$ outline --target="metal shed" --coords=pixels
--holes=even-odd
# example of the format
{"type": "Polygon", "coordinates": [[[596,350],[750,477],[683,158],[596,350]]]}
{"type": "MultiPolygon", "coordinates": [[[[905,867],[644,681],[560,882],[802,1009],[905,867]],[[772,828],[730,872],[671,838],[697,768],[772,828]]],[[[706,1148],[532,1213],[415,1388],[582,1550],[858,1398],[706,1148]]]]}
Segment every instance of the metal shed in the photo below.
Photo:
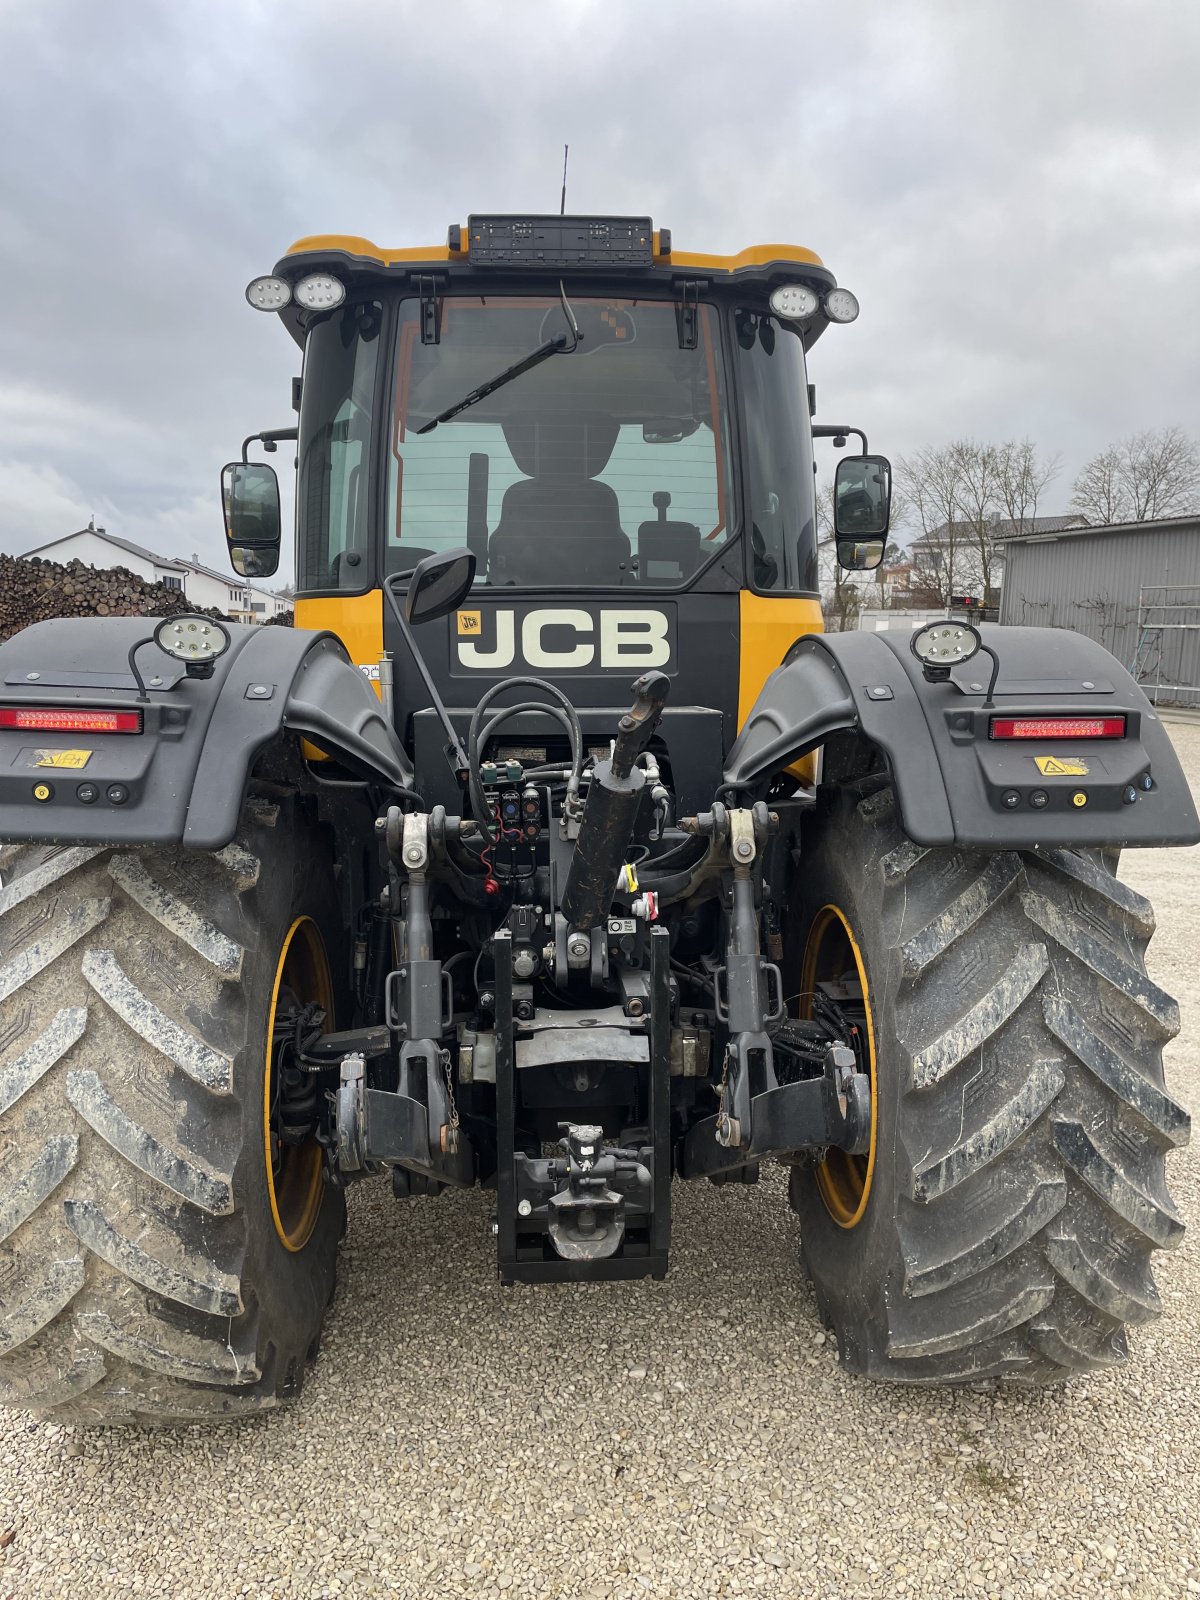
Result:
{"type": "Polygon", "coordinates": [[[1093,637],[1130,669],[1155,703],[1200,706],[1200,515],[1011,536],[1000,544],[1005,566],[999,620],[1003,624],[1063,627],[1093,637]]]}

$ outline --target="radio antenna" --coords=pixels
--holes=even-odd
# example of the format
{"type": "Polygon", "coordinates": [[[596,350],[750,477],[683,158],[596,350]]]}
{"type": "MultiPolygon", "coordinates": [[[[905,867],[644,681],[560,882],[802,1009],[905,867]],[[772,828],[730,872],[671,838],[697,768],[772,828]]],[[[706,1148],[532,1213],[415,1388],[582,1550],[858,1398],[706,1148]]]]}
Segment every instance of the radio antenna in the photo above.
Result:
{"type": "Polygon", "coordinates": [[[567,182],[567,170],[569,149],[569,145],[564,144],[564,151],[563,174],[560,208],[560,215],[565,215],[566,194],[567,182]]]}

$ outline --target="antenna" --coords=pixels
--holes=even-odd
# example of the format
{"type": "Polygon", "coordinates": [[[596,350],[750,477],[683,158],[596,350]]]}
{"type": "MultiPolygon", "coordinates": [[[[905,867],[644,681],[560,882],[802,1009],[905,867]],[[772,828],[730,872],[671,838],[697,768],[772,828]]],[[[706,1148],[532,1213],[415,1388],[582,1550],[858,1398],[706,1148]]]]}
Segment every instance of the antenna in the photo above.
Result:
{"type": "Polygon", "coordinates": [[[565,215],[566,194],[567,180],[567,170],[569,150],[569,145],[564,144],[563,178],[562,184],[560,208],[560,215],[565,215]]]}

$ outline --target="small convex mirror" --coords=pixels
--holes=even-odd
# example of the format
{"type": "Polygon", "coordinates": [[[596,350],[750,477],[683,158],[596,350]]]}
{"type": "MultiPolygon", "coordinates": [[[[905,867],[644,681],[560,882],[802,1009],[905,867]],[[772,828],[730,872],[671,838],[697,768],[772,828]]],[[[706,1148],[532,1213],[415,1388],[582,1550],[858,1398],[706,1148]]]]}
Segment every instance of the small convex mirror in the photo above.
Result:
{"type": "Polygon", "coordinates": [[[834,517],[838,562],[846,570],[871,570],[879,566],[883,559],[890,516],[891,480],[890,463],[882,456],[863,455],[845,458],[839,462],[835,476],[834,517]]]}
{"type": "Polygon", "coordinates": [[[281,540],[281,508],[278,481],[273,468],[267,464],[237,462],[227,464],[222,471],[222,497],[228,553],[232,567],[239,575],[247,578],[271,576],[278,569],[281,540]]]}
{"type": "Polygon", "coordinates": [[[404,601],[405,618],[412,624],[426,622],[445,615],[456,608],[466,596],[474,579],[477,558],[469,548],[460,547],[426,557],[414,570],[404,601]]]}

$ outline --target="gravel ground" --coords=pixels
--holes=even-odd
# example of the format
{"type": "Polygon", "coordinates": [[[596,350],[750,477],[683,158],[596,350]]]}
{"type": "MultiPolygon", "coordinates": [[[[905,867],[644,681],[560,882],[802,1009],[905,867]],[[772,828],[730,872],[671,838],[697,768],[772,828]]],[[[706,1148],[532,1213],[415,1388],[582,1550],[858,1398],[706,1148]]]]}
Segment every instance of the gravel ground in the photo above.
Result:
{"type": "MultiPolygon", "coordinates": [[[[1158,1258],[1165,1319],[1134,1335],[1134,1364],[1054,1391],[919,1391],[875,1386],[843,1375],[796,1268],[796,1232],[777,1179],[745,1191],[678,1185],[672,1275],[666,1284],[499,1290],[481,1193],[398,1205],[382,1187],[352,1191],[351,1232],[325,1349],[296,1408],[210,1433],[75,1432],[6,1412],[0,1420],[0,1600],[136,1594],[186,1600],[393,1594],[416,1597],[701,1596],[919,1596],[926,1600],[1083,1594],[1128,1597],[1200,1595],[1200,1164],[1193,1146],[1172,1161],[1173,1191],[1191,1230],[1179,1252],[1158,1258]]],[[[1173,851],[1132,853],[1123,874],[1155,900],[1160,919],[1150,970],[1183,1004],[1184,1034],[1167,1052],[1170,1083],[1187,1104],[1200,1105],[1200,855],[1173,851]]],[[[1200,788],[1200,726],[1172,728],[1193,782],[1200,788]]]]}

